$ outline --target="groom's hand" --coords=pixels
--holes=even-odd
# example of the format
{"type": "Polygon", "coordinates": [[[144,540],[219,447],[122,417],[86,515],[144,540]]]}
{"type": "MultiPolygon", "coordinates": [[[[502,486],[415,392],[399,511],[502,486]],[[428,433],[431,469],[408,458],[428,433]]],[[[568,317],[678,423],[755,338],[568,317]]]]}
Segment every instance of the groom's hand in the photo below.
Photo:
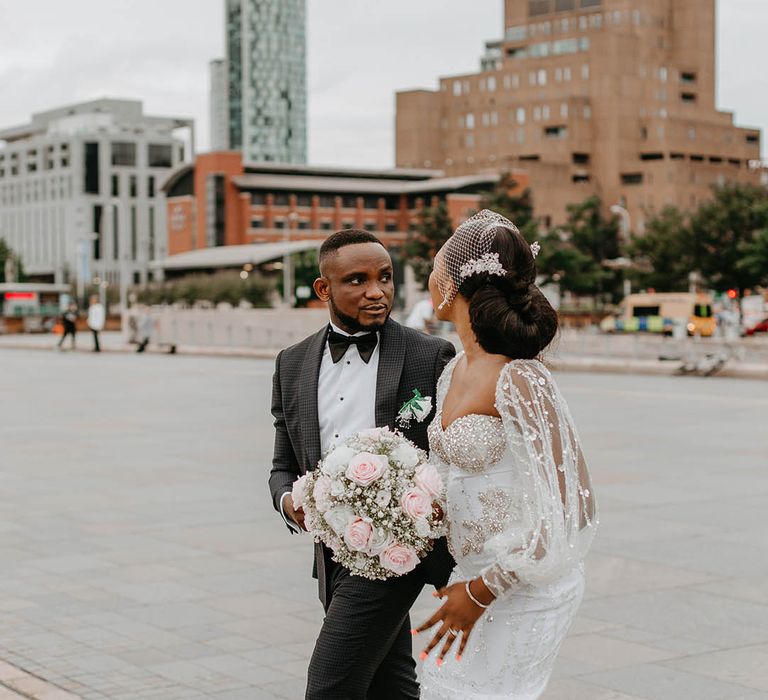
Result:
{"type": "Polygon", "coordinates": [[[302,508],[295,509],[291,498],[290,496],[286,498],[285,497],[283,505],[286,516],[298,525],[302,530],[307,531],[307,529],[304,522],[305,516],[304,512],[302,508]]]}

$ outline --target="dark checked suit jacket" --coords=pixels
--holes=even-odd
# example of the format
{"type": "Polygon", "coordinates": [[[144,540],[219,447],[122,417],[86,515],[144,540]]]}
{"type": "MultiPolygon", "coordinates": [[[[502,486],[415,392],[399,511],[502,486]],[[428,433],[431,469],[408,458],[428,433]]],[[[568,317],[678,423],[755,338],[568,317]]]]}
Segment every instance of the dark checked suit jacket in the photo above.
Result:
{"type": "MultiPolygon", "coordinates": [[[[321,448],[317,398],[319,372],[328,333],[327,327],[278,354],[273,381],[272,410],[275,429],[273,461],[269,482],[274,507],[279,511],[281,498],[299,476],[315,468],[321,457],[321,448]]],[[[445,366],[455,354],[455,348],[446,341],[403,326],[390,319],[381,331],[375,409],[376,425],[394,427],[399,409],[411,396],[415,387],[425,396],[436,397],[436,383],[445,366]]],[[[419,566],[425,567],[426,581],[437,586],[444,586],[454,565],[443,538],[419,566]]],[[[326,605],[330,557],[322,545],[316,545],[314,575],[318,578],[320,599],[326,605]]],[[[434,411],[422,422],[412,421],[409,429],[398,428],[404,436],[424,450],[428,450],[427,427],[434,415],[434,411]]]]}

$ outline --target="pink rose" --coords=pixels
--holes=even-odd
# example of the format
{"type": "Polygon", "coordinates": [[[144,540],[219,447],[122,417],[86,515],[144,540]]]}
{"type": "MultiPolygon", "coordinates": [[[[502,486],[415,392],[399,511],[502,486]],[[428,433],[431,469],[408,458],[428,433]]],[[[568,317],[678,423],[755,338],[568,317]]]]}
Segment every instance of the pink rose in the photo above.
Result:
{"type": "Polygon", "coordinates": [[[354,551],[362,551],[367,549],[373,530],[371,524],[358,517],[348,523],[344,531],[343,536],[345,542],[350,549],[354,551]]]}
{"type": "Polygon", "coordinates": [[[414,482],[421,490],[425,492],[434,499],[438,498],[442,495],[443,487],[443,481],[436,467],[432,464],[421,464],[416,470],[414,478],[414,482]]]}
{"type": "Polygon", "coordinates": [[[330,492],[331,486],[331,480],[325,476],[321,476],[316,480],[313,492],[313,497],[318,511],[323,512],[331,507],[331,496],[330,492]]]}
{"type": "Polygon", "coordinates": [[[346,472],[346,476],[355,483],[361,486],[367,486],[380,478],[389,469],[389,463],[386,457],[365,452],[361,452],[350,460],[346,472]]]}
{"type": "Polygon", "coordinates": [[[412,488],[405,492],[401,498],[401,506],[406,515],[415,520],[427,518],[432,513],[432,499],[429,494],[419,488],[412,488]]]}
{"type": "Polygon", "coordinates": [[[419,563],[419,559],[416,553],[412,548],[396,543],[383,551],[379,556],[380,562],[383,567],[397,575],[402,575],[407,573],[414,569],[419,563]]]}
{"type": "Polygon", "coordinates": [[[293,482],[291,496],[294,508],[297,509],[303,506],[307,493],[307,482],[309,478],[309,474],[304,474],[293,482]]]}

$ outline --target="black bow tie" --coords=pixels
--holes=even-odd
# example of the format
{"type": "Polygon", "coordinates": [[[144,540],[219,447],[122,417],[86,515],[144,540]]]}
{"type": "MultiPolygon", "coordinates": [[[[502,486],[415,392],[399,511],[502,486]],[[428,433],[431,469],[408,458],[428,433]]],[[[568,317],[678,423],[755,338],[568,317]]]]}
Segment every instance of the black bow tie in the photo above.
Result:
{"type": "Polygon", "coordinates": [[[347,336],[336,332],[330,328],[328,336],[328,342],[331,355],[334,364],[340,361],[348,349],[351,344],[357,346],[358,351],[362,360],[367,364],[370,360],[378,341],[377,334],[373,333],[357,336],[347,336]]]}

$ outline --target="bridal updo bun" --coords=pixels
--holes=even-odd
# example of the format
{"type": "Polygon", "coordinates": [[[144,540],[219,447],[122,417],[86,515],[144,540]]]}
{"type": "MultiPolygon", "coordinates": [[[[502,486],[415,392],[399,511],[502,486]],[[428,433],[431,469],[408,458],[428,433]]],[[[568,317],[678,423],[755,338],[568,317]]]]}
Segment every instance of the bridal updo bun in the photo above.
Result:
{"type": "Polygon", "coordinates": [[[494,228],[495,237],[490,251],[497,254],[506,274],[502,276],[482,272],[464,278],[457,292],[468,301],[471,326],[480,345],[488,353],[504,355],[516,359],[531,359],[537,357],[552,341],[558,329],[557,314],[535,283],[536,271],[534,259],[530,246],[522,235],[505,227],[494,228]]]}

